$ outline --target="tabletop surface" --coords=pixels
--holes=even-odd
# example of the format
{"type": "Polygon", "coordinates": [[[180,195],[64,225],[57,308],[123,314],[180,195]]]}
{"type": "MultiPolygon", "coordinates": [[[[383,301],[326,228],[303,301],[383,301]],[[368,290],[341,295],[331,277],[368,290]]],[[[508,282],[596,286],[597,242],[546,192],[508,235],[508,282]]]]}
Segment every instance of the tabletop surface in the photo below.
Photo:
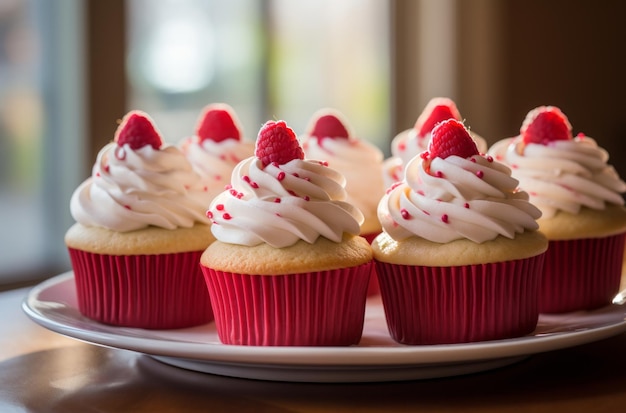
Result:
{"type": "Polygon", "coordinates": [[[102,347],[78,341],[47,330],[31,321],[21,310],[21,304],[29,289],[0,292],[0,412],[192,412],[201,411],[222,412],[364,412],[375,411],[552,412],[617,412],[626,409],[626,333],[588,344],[534,355],[512,365],[479,373],[445,378],[381,383],[290,383],[230,378],[184,370],[160,363],[149,356],[129,351],[102,347]]]}

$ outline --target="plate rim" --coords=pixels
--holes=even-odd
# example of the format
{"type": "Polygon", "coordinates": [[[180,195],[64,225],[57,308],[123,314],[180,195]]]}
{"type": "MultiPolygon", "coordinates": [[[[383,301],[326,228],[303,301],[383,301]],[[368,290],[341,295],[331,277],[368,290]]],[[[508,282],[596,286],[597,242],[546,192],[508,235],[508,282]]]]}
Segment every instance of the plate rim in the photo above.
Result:
{"type": "MultiPolygon", "coordinates": [[[[540,335],[530,335],[518,338],[471,343],[412,346],[406,345],[382,346],[310,347],[235,346],[218,343],[205,343],[163,339],[154,337],[144,338],[115,333],[116,327],[108,326],[114,332],[97,332],[84,329],[49,318],[37,308],[38,297],[51,288],[63,283],[73,282],[73,271],[68,271],[52,277],[32,287],[22,302],[22,309],[31,320],[49,330],[91,344],[134,351],[153,356],[181,358],[202,362],[239,363],[250,365],[315,366],[383,366],[388,367],[414,365],[414,366],[459,363],[524,356],[585,344],[614,336],[626,330],[626,306],[614,303],[589,314],[612,307],[621,314],[621,321],[597,327],[568,332],[540,335]]],[[[79,321],[99,324],[86,318],[79,321]]],[[[123,329],[127,331],[141,332],[141,329],[123,329]]],[[[549,317],[560,317],[554,314],[549,317]]]]}

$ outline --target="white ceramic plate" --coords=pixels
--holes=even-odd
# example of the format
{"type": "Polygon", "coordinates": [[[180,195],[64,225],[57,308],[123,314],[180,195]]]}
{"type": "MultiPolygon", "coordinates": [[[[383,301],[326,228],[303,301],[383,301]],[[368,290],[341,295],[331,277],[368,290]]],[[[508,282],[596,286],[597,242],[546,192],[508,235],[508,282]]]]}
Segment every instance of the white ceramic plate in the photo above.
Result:
{"type": "Polygon", "coordinates": [[[225,345],[220,343],[213,323],[181,330],[148,330],[107,326],[86,318],[78,312],[72,271],[52,278],[33,288],[23,302],[23,309],[30,318],[44,327],[58,333],[94,344],[144,353],[167,364],[202,372],[237,377],[268,380],[319,382],[357,382],[406,380],[452,376],[487,370],[511,364],[534,354],[584,344],[616,335],[626,330],[626,304],[616,296],[615,304],[594,311],[540,316],[537,329],[528,336],[512,339],[453,345],[407,346],[395,343],[390,337],[386,326],[382,304],[379,297],[368,298],[363,336],[359,345],[348,347],[261,347],[225,345]]]}

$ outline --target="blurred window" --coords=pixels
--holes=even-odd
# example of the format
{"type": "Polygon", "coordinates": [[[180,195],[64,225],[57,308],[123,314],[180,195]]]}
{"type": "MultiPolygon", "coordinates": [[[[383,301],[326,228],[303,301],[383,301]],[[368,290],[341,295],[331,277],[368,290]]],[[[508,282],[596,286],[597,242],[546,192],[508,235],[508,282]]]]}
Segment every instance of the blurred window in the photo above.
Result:
{"type": "MultiPolygon", "coordinates": [[[[107,16],[94,16],[93,3],[76,0],[1,0],[0,5],[0,229],[0,285],[46,277],[70,268],[63,240],[64,233],[73,221],[69,213],[69,200],[75,187],[89,175],[93,161],[87,153],[104,132],[89,127],[104,120],[91,103],[107,96],[85,96],[96,85],[127,90],[126,107],[114,108],[121,115],[131,109],[143,109],[153,117],[167,142],[175,143],[193,132],[202,107],[213,102],[228,102],[236,111],[250,140],[255,138],[260,126],[268,119],[284,119],[298,134],[303,132],[312,113],[323,107],[333,107],[345,113],[358,136],[384,148],[390,137],[390,97],[389,2],[385,0],[141,0],[111,1],[126,12],[107,16]],[[89,72],[89,56],[103,56],[90,31],[97,26],[126,32],[126,55],[124,84],[115,84],[103,68],[89,72]],[[109,20],[91,26],[87,17],[109,20]]],[[[116,119],[110,119],[111,129],[105,136],[113,136],[116,119]]]]}
{"type": "Polygon", "coordinates": [[[40,0],[3,0],[0,4],[0,228],[0,283],[7,284],[27,280],[65,267],[67,262],[62,233],[70,223],[67,202],[71,187],[76,185],[80,166],[76,159],[80,152],[81,114],[81,60],[80,2],[66,0],[55,2],[40,0]]]}
{"type": "Polygon", "coordinates": [[[316,110],[325,107],[334,107],[344,113],[359,136],[381,146],[389,139],[389,70],[388,2],[380,0],[232,0],[227,2],[216,0],[129,0],[129,37],[127,67],[130,84],[128,109],[138,108],[150,113],[168,141],[175,142],[192,132],[201,108],[208,103],[225,102],[233,106],[243,124],[246,136],[254,139],[260,126],[268,119],[284,119],[298,133],[304,132],[309,119],[316,110]]]}

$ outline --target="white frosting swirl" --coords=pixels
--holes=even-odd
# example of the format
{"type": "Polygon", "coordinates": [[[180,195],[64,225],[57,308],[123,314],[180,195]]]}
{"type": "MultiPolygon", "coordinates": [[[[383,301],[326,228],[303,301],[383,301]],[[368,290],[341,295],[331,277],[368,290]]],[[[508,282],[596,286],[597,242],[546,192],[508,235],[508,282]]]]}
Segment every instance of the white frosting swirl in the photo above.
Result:
{"type": "Polygon", "coordinates": [[[383,181],[383,172],[382,168],[383,154],[379,148],[365,141],[359,139],[331,138],[327,137],[320,139],[314,136],[304,135],[302,139],[304,152],[307,159],[323,159],[327,161],[330,167],[341,173],[346,179],[347,202],[355,206],[364,214],[366,221],[373,220],[378,226],[377,209],[378,203],[384,194],[385,188],[383,181]]]}
{"type": "MultiPolygon", "coordinates": [[[[394,137],[391,143],[391,157],[385,160],[383,166],[383,175],[386,188],[394,183],[400,181],[404,178],[404,166],[408,164],[412,159],[428,149],[431,138],[431,132],[420,136],[415,128],[411,128],[401,132],[394,137]]],[[[484,153],[488,150],[486,140],[476,133],[469,131],[470,135],[476,144],[480,153],[484,153]]]]}
{"type": "Polygon", "coordinates": [[[344,188],[345,178],[338,172],[319,161],[295,159],[282,165],[271,164],[264,167],[258,158],[250,157],[237,165],[233,171],[231,179],[231,187],[216,197],[211,203],[207,213],[213,222],[211,229],[216,239],[227,243],[251,246],[266,243],[274,247],[280,248],[292,245],[301,239],[313,244],[320,235],[336,242],[340,242],[344,233],[358,235],[363,218],[362,214],[357,208],[346,202],[347,194],[344,188]]]}
{"type": "Polygon", "coordinates": [[[406,176],[403,181],[390,188],[379,204],[378,214],[384,229],[393,239],[400,240],[415,236],[439,243],[445,243],[458,239],[467,239],[479,243],[494,239],[500,235],[513,239],[516,233],[539,228],[535,220],[541,216],[540,211],[528,202],[528,194],[522,191],[517,191],[518,181],[511,177],[510,169],[488,157],[477,155],[467,159],[455,156],[424,161],[420,156],[414,158],[406,167],[406,176]]]}
{"type": "Polygon", "coordinates": [[[73,217],[80,224],[107,228],[119,232],[131,231],[147,227],[151,225],[168,229],[193,226],[195,222],[210,224],[205,215],[205,208],[211,199],[209,194],[205,191],[199,177],[194,171],[182,152],[174,146],[164,145],[160,150],[148,145],[134,151],[127,143],[121,147],[112,142],[101,149],[92,170],[92,176],[85,181],[74,191],[70,203],[70,210],[73,217]]]}
{"type": "Polygon", "coordinates": [[[245,140],[231,139],[226,139],[220,142],[209,139],[200,140],[199,136],[192,136],[183,140],[179,146],[190,162],[194,170],[201,176],[209,194],[211,199],[223,191],[234,168],[238,163],[254,154],[254,142],[245,140]]]}
{"type": "Polygon", "coordinates": [[[530,201],[542,211],[542,218],[551,218],[560,210],[577,214],[582,206],[602,211],[607,204],[624,205],[624,199],[620,194],[626,192],[626,184],[619,176],[613,166],[607,164],[609,156],[606,150],[599,147],[594,139],[580,135],[571,140],[556,140],[547,145],[531,143],[525,145],[519,137],[505,139],[495,143],[488,152],[497,159],[511,166],[514,176],[520,181],[520,188],[530,193],[530,201]]]}

